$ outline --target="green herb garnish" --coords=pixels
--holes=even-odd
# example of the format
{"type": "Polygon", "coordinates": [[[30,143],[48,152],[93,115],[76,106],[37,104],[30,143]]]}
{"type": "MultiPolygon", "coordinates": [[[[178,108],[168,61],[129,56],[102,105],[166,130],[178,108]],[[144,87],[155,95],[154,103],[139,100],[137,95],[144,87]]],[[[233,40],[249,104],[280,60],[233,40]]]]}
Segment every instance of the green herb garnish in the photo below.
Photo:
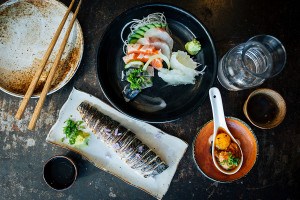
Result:
{"type": "Polygon", "coordinates": [[[236,157],[233,156],[231,152],[227,153],[229,154],[229,158],[228,159],[221,162],[219,163],[223,165],[226,164],[231,167],[235,166],[239,166],[238,165],[240,161],[240,159],[236,157]]]}
{"type": "Polygon", "coordinates": [[[76,143],[80,144],[84,142],[84,140],[88,138],[89,136],[89,134],[84,132],[81,130],[79,130],[85,127],[82,125],[83,121],[75,121],[71,119],[69,119],[65,121],[66,126],[64,128],[63,126],[63,131],[66,136],[69,140],[69,144],[73,145],[76,143]]]}
{"type": "Polygon", "coordinates": [[[144,73],[143,69],[139,68],[141,69],[131,69],[131,70],[126,80],[130,83],[130,89],[133,90],[141,90],[143,86],[150,83],[151,81],[151,79],[144,77],[143,73],[144,73]]]}

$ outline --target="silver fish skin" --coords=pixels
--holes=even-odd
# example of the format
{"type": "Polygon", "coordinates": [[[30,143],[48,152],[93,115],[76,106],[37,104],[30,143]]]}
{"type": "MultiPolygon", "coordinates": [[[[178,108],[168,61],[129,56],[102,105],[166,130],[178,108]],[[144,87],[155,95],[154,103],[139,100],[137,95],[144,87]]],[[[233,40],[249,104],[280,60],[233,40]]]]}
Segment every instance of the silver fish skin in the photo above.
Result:
{"type": "Polygon", "coordinates": [[[155,176],[161,173],[167,169],[168,165],[151,149],[139,139],[137,138],[135,134],[125,127],[118,122],[105,115],[98,110],[88,102],[84,101],[79,105],[77,109],[81,115],[82,119],[98,138],[99,138],[115,151],[122,160],[133,169],[146,178],[155,176]]]}

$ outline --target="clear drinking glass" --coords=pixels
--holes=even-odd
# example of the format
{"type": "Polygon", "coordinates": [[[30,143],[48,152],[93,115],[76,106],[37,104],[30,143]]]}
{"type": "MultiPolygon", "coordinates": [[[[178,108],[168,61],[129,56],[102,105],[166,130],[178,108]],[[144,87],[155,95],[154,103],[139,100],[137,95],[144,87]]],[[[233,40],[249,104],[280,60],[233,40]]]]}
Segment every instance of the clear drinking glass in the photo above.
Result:
{"type": "Polygon", "coordinates": [[[223,87],[229,90],[235,91],[250,88],[261,85],[266,79],[274,76],[281,72],[285,64],[286,60],[286,53],[284,47],[279,40],[272,36],[268,35],[260,35],[250,38],[248,41],[237,46],[228,51],[219,62],[218,71],[218,79],[223,87]]]}

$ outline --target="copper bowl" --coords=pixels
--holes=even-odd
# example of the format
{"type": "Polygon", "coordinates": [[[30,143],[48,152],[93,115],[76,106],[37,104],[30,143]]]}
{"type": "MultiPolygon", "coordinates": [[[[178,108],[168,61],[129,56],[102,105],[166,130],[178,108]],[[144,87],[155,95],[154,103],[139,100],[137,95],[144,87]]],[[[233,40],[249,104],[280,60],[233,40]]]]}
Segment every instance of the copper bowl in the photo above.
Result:
{"type": "Polygon", "coordinates": [[[255,163],[258,153],[258,145],[256,137],[250,127],[244,122],[236,118],[230,117],[226,117],[226,121],[228,128],[232,134],[236,139],[240,141],[244,157],[244,161],[242,166],[238,172],[232,175],[227,175],[220,172],[215,166],[212,159],[211,148],[211,144],[209,141],[209,137],[213,134],[214,124],[212,120],[208,122],[202,127],[197,135],[194,140],[193,145],[193,154],[194,160],[199,170],[203,174],[208,178],[214,181],[221,182],[225,183],[234,181],[239,179],[243,177],[251,170],[255,163]]]}

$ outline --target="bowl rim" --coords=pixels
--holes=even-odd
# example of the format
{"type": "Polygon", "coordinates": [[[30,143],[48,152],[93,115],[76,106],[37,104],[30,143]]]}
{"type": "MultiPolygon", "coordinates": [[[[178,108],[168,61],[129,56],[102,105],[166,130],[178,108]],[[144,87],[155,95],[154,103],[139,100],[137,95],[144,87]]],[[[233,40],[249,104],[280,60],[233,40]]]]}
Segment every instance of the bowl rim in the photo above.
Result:
{"type": "Polygon", "coordinates": [[[215,182],[222,183],[232,183],[242,179],[246,177],[253,168],[255,165],[258,158],[259,152],[259,144],[256,136],[254,132],[251,128],[250,126],[240,119],[235,117],[229,116],[225,116],[226,119],[232,119],[240,122],[247,127],[254,137],[256,142],[257,149],[256,158],[252,166],[248,172],[239,178],[228,181],[223,181],[217,180],[211,177],[210,177],[202,171],[196,160],[195,155],[195,143],[198,136],[203,128],[210,123],[213,122],[213,119],[212,119],[208,121],[202,126],[199,129],[196,135],[193,140],[192,145],[192,152],[193,160],[197,168],[201,173],[203,175],[210,180],[215,182]]]}
{"type": "Polygon", "coordinates": [[[77,166],[76,165],[74,161],[70,158],[66,156],[62,155],[55,155],[51,157],[46,161],[45,162],[43,168],[43,178],[46,184],[51,188],[57,191],[63,191],[68,189],[73,185],[74,185],[75,182],[77,178],[78,174],[77,166]],[[61,189],[58,189],[51,186],[48,182],[45,177],[45,168],[48,163],[53,160],[57,158],[62,158],[67,160],[71,163],[74,168],[75,173],[74,174],[74,179],[70,185],[65,188],[61,189]]]}
{"type": "MultiPolygon", "coordinates": [[[[103,40],[110,30],[113,24],[121,18],[131,12],[138,9],[157,6],[162,7],[170,8],[181,12],[187,15],[192,18],[202,27],[206,34],[208,38],[212,48],[213,61],[214,65],[214,69],[212,75],[212,82],[211,80],[207,88],[211,88],[215,81],[216,81],[218,64],[217,53],[213,39],[207,28],[195,15],[188,11],[182,8],[172,4],[168,3],[146,3],[137,5],[126,10],[113,19],[106,28],[101,37],[99,41],[97,50],[96,55],[96,73],[99,84],[102,91],[105,97],[110,103],[116,109],[120,112],[133,119],[149,123],[163,123],[172,122],[178,120],[183,117],[188,115],[195,111],[195,109],[191,109],[175,117],[168,117],[168,119],[160,120],[154,119],[148,119],[144,117],[142,118],[128,114],[109,97],[101,83],[102,82],[99,75],[100,73],[99,65],[100,61],[99,55],[100,51],[103,47],[103,40]]],[[[208,90],[204,92],[205,98],[198,102],[196,108],[197,110],[203,104],[206,99],[208,95],[208,90]]]]}

